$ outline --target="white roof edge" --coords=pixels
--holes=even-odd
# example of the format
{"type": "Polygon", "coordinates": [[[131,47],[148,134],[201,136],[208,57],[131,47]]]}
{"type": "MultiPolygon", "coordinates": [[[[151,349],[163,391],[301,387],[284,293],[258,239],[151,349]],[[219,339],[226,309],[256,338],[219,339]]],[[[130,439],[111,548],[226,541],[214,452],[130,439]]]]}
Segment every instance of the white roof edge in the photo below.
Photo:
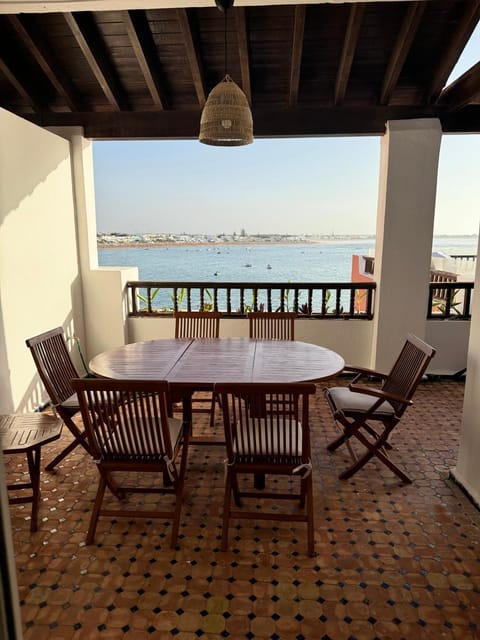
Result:
{"type": "MultiPolygon", "coordinates": [[[[167,8],[195,8],[216,6],[214,0],[45,0],[41,1],[35,0],[0,0],[0,14],[69,12],[74,11],[89,11],[167,8]]],[[[235,5],[240,6],[259,6],[333,3],[334,4],[345,4],[345,0],[304,0],[300,2],[296,0],[236,0],[235,5]]],[[[399,0],[364,0],[370,2],[393,2],[399,0]]],[[[363,0],[349,0],[349,4],[354,4],[363,0]]],[[[431,0],[422,0],[426,2],[431,0]]]]}

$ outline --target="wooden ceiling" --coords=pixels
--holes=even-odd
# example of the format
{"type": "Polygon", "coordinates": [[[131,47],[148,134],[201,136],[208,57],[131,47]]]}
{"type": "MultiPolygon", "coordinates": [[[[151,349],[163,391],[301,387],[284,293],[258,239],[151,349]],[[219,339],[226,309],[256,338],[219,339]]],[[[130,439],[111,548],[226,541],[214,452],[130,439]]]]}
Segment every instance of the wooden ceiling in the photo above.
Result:
{"type": "MultiPolygon", "coordinates": [[[[438,116],[445,132],[480,132],[480,61],[448,88],[444,86],[480,18],[480,0],[437,0],[293,5],[235,6],[226,14],[228,72],[243,89],[252,105],[255,136],[297,136],[383,133],[386,120],[438,116]]],[[[225,72],[225,16],[213,7],[4,14],[0,16],[0,106],[42,126],[82,126],[86,137],[97,139],[140,138],[192,138],[198,135],[201,110],[212,87],[221,80],[225,72]]]]}

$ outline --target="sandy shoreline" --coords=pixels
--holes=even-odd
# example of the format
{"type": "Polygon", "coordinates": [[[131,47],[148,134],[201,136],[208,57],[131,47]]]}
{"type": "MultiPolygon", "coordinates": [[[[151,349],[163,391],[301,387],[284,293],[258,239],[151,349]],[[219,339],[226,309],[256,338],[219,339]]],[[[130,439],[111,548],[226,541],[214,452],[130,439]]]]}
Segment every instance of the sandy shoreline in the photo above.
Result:
{"type": "Polygon", "coordinates": [[[240,246],[248,247],[257,246],[296,246],[326,244],[332,244],[375,240],[373,238],[350,239],[329,239],[313,240],[297,242],[280,241],[250,242],[181,242],[133,243],[119,243],[113,244],[97,243],[97,249],[148,248],[175,247],[205,247],[240,246]]]}

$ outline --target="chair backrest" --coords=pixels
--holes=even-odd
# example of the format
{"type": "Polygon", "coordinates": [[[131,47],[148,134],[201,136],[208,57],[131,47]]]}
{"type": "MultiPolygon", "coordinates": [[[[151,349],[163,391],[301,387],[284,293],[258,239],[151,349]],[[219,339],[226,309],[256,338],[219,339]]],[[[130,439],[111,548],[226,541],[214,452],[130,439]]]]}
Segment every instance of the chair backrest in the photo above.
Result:
{"type": "Polygon", "coordinates": [[[248,314],[249,324],[249,334],[250,338],[278,340],[294,340],[294,331],[296,312],[252,312],[248,314]]]}
{"type": "Polygon", "coordinates": [[[78,373],[68,351],[65,340],[63,328],[59,327],[25,340],[31,352],[39,374],[53,405],[58,405],[64,402],[74,394],[71,383],[72,379],[78,377],[78,373]]]}
{"type": "Polygon", "coordinates": [[[168,459],[173,459],[173,445],[171,441],[168,417],[168,405],[169,387],[166,381],[123,380],[76,378],[71,383],[77,394],[89,444],[94,458],[102,461],[125,462],[139,465],[160,462],[166,455],[168,459]]]}
{"type": "MultiPolygon", "coordinates": [[[[408,400],[411,399],[431,360],[435,354],[435,349],[412,334],[408,334],[406,341],[397,359],[382,386],[382,390],[408,400]]],[[[401,415],[407,407],[406,403],[390,401],[396,411],[397,416],[401,415]]]]}
{"type": "Polygon", "coordinates": [[[316,388],[313,383],[217,383],[214,392],[220,394],[223,413],[227,456],[229,460],[240,454],[258,464],[259,458],[268,465],[274,465],[292,457],[300,457],[305,463],[311,458],[309,430],[309,395],[315,393],[316,388]]]}
{"type": "Polygon", "coordinates": [[[222,314],[220,312],[200,311],[178,311],[174,313],[175,321],[175,338],[219,338],[220,319],[222,314]]]}

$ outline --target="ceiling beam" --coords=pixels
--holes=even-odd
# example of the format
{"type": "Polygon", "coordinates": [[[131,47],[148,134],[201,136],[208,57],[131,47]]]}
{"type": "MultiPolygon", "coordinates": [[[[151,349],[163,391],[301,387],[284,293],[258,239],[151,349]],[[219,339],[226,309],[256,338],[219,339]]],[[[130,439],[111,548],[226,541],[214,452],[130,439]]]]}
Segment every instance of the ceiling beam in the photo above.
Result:
{"type": "Polygon", "coordinates": [[[426,7],[426,3],[422,1],[414,2],[407,7],[404,19],[391,54],[385,74],[381,91],[379,103],[382,105],[388,104],[392,94],[397,84],[399,77],[417,31],[426,7]]]}
{"type": "Polygon", "coordinates": [[[119,82],[112,64],[108,58],[101,41],[100,35],[90,14],[82,13],[64,13],[63,15],[90,68],[101,88],[110,105],[116,110],[129,110],[128,102],[119,82]]]}
{"type": "Polygon", "coordinates": [[[305,5],[297,5],[295,8],[293,32],[293,37],[290,70],[290,81],[289,98],[288,103],[290,108],[296,105],[298,101],[298,97],[300,82],[301,67],[303,50],[304,33],[305,27],[305,5]]]}
{"type": "Polygon", "coordinates": [[[193,82],[197,96],[198,102],[201,108],[205,105],[207,93],[205,85],[204,76],[198,45],[198,37],[196,31],[192,25],[193,21],[190,10],[184,9],[178,9],[177,14],[191,73],[193,82]]]}
{"type": "MultiPolygon", "coordinates": [[[[383,135],[385,131],[385,123],[389,120],[399,120],[423,117],[428,118],[439,117],[444,131],[462,131],[480,132],[480,105],[476,107],[468,107],[456,113],[447,113],[433,106],[420,107],[382,106],[375,107],[301,108],[271,108],[253,109],[256,137],[274,137],[338,135],[383,135]]],[[[131,112],[115,113],[98,112],[78,114],[49,112],[37,117],[28,115],[28,119],[44,126],[83,126],[86,138],[99,139],[132,139],[136,138],[165,139],[194,139],[198,137],[201,108],[194,111],[131,112]]]]}
{"type": "MultiPolygon", "coordinates": [[[[28,101],[33,111],[37,113],[41,113],[41,108],[37,99],[18,77],[18,73],[12,70],[0,53],[0,71],[21,97],[28,101]]],[[[0,105],[2,100],[0,95],[0,105]]]]}
{"type": "Polygon", "coordinates": [[[469,2],[465,3],[465,12],[461,20],[460,20],[450,41],[450,45],[445,51],[443,56],[439,62],[424,96],[424,102],[435,102],[443,88],[478,22],[480,17],[480,0],[472,0],[469,2]]]}
{"type": "Polygon", "coordinates": [[[342,52],[336,78],[334,101],[335,106],[341,105],[344,99],[349,78],[352,64],[359,36],[365,6],[362,2],[351,6],[349,14],[342,52]]]}
{"type": "Polygon", "coordinates": [[[33,34],[29,32],[22,16],[11,15],[5,18],[13,29],[25,48],[27,49],[59,95],[64,99],[68,107],[72,111],[78,111],[82,106],[81,101],[75,89],[67,77],[62,71],[59,61],[55,59],[40,35],[37,33],[33,34]]]}
{"type": "Polygon", "coordinates": [[[437,104],[447,107],[449,111],[455,111],[461,109],[471,103],[480,101],[480,61],[454,82],[443,90],[438,99],[437,104]]]}
{"type": "Polygon", "coordinates": [[[160,74],[160,66],[157,59],[153,56],[154,46],[153,38],[144,11],[124,11],[121,15],[133,50],[151,96],[154,106],[161,110],[164,109],[164,98],[162,98],[163,91],[158,79],[160,74]]]}
{"type": "Polygon", "coordinates": [[[233,12],[235,18],[239,56],[242,84],[242,88],[247,98],[249,105],[252,106],[252,96],[250,76],[250,66],[248,44],[248,36],[246,18],[246,10],[242,7],[236,7],[233,12]]]}

